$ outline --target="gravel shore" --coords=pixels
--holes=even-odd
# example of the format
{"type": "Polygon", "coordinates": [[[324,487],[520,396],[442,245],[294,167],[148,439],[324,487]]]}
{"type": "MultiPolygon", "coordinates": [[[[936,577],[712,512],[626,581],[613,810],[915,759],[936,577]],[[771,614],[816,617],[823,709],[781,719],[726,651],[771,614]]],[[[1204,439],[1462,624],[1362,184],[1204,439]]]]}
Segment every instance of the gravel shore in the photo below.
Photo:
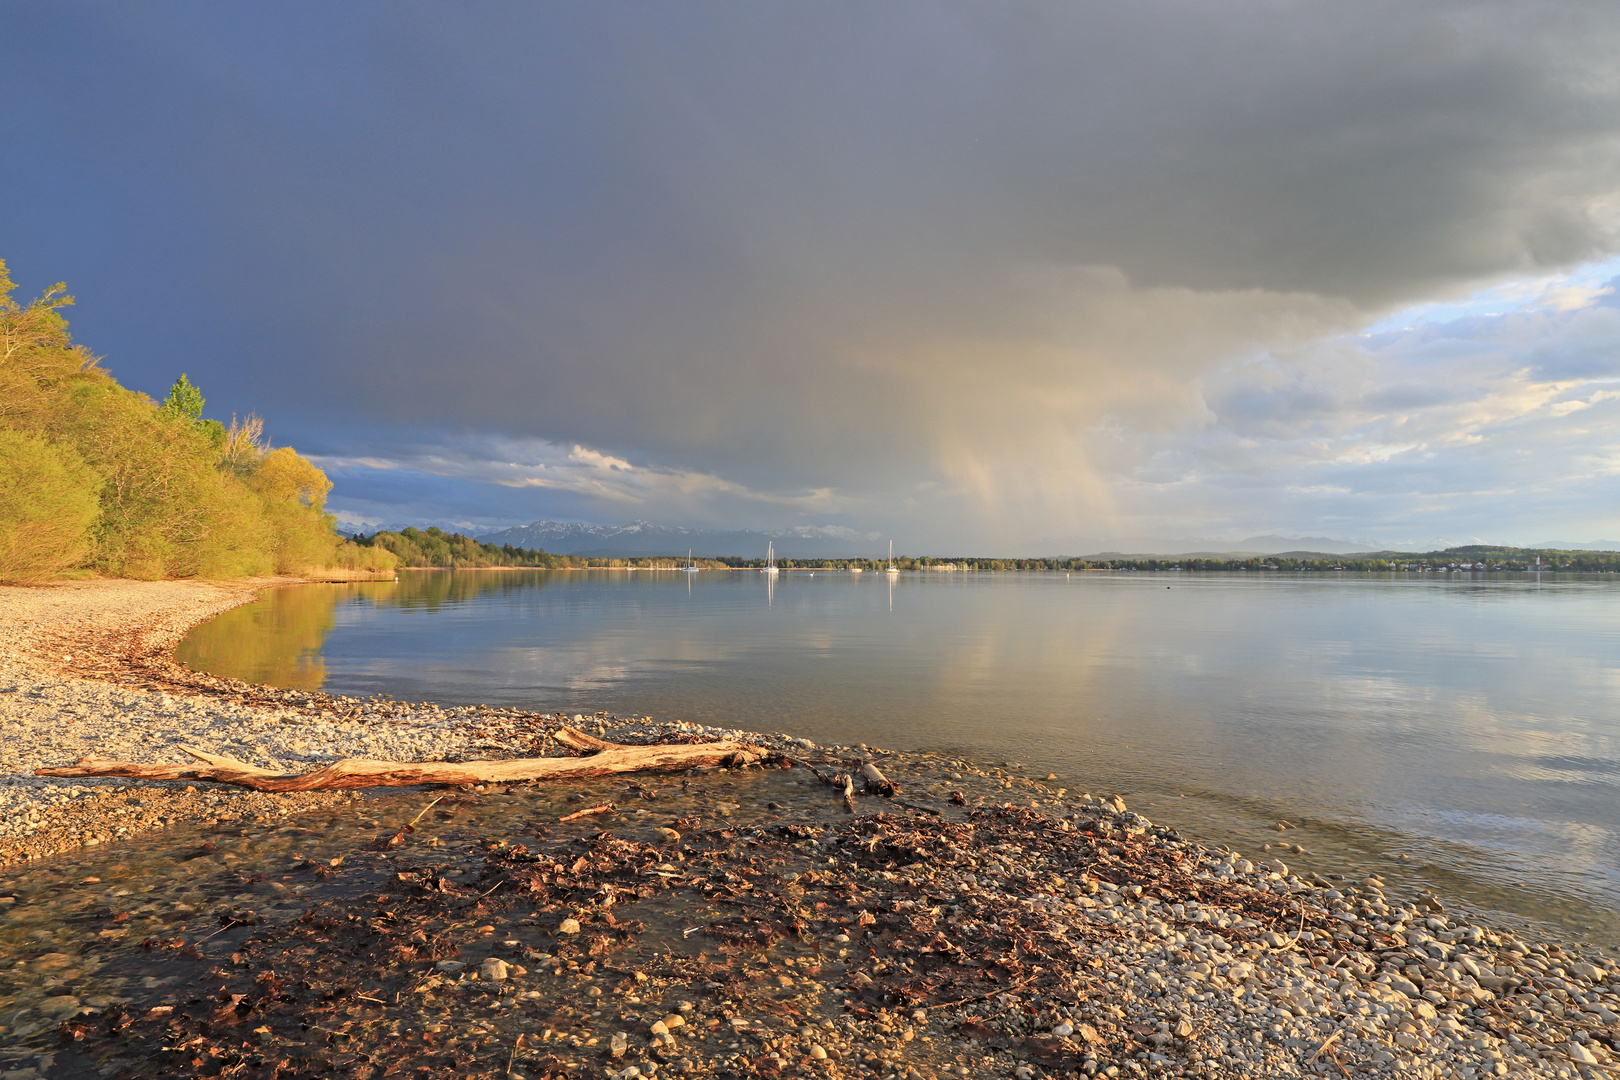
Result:
{"type": "MultiPolygon", "coordinates": [[[[712,823],[648,813],[701,797],[703,777],[657,793],[625,777],[617,819],[530,831],[526,847],[486,838],[450,866],[440,840],[380,843],[363,859],[309,861],[265,886],[282,907],[334,874],[374,875],[373,892],[311,907],[291,934],[239,918],[190,957],[208,996],[151,1004],[130,997],[88,1001],[60,975],[44,976],[29,1007],[0,1018],[1,1074],[11,1080],[53,1074],[54,1054],[20,1048],[52,1023],[69,1045],[115,1038],[124,1056],[108,1075],[154,1075],[134,1048],[195,1047],[161,1066],[174,1075],[313,1076],[341,1057],[344,1075],[383,1077],[387,1061],[412,1057],[470,1075],[638,1077],[681,1076],[971,1077],[1180,1076],[1614,1077],[1620,1028],[1620,964],[1611,956],[1454,917],[1437,897],[1400,895],[1376,878],[1350,883],[1301,874],[1277,859],[1195,844],[1110,797],[1072,793],[1055,782],[925,755],[888,754],[882,760],[901,797],[857,793],[855,816],[800,768],[770,773],[770,783],[801,785],[749,815],[712,823]],[[344,1038],[323,1050],[305,1034],[313,1008],[344,1038]],[[253,997],[272,966],[288,988],[279,998],[253,997]],[[368,958],[350,976],[332,971],[336,955],[368,958]],[[694,931],[661,925],[684,903],[694,931]],[[486,1074],[472,1065],[493,1053],[501,1067],[486,1074]]],[[[294,771],[337,756],[460,758],[536,753],[559,720],[511,710],[453,709],[254,687],[185,672],[170,657],[184,629],[274,583],[92,582],[0,591],[0,720],[5,732],[0,790],[0,860],[13,862],[189,821],[264,820],[351,795],[270,796],[163,784],[35,779],[32,769],[85,755],[176,762],[183,743],[294,771]]],[[[819,769],[855,772],[871,752],[761,734],[756,740],[819,769]]],[[[720,734],[679,724],[595,719],[592,730],[622,740],[720,734]]],[[[460,794],[459,801],[552,797],[515,786],[460,794]]],[[[22,895],[0,919],[27,918],[22,895]]],[[[65,952],[18,958],[19,970],[65,952]]]]}
{"type": "Polygon", "coordinates": [[[93,580],[30,588],[0,587],[0,825],[0,866],[83,847],[104,844],[173,825],[281,813],[350,796],[343,794],[266,795],[236,789],[104,779],[66,780],[33,776],[39,767],[70,764],[82,756],[157,762],[185,762],[179,746],[191,745],[268,767],[299,771],[338,757],[457,759],[499,751],[458,724],[475,710],[410,709],[405,723],[400,706],[258,687],[188,672],[173,661],[173,648],[192,626],[294,578],[234,582],[93,580]]]}

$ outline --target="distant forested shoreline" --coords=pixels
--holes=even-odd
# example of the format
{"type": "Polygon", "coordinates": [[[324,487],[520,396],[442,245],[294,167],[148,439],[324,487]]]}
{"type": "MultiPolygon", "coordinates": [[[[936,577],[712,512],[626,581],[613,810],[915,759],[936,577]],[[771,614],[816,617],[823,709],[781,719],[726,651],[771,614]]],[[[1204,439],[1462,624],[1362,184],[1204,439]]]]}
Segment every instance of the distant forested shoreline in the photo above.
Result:
{"type": "Polygon", "coordinates": [[[1382,552],[1345,555],[1305,552],[1249,556],[1141,556],[1119,555],[1061,558],[1001,559],[971,558],[895,560],[902,569],[935,569],[944,564],[966,571],[1187,571],[1430,572],[1458,570],[1492,572],[1536,570],[1570,572],[1620,572],[1620,552],[1529,549],[1494,546],[1469,545],[1422,553],[1382,552]]]}
{"type": "MultiPolygon", "coordinates": [[[[905,572],[1073,572],[1077,571],[1318,572],[1427,572],[1450,571],[1516,572],[1538,569],[1551,572],[1620,572],[1620,552],[1529,549],[1488,546],[1464,546],[1418,554],[1386,552],[1349,556],[1304,552],[1264,556],[1107,556],[1006,559],[979,557],[896,557],[893,565],[905,572]]],[[[401,568],[678,569],[688,564],[685,556],[586,557],[551,554],[542,550],[487,543],[435,527],[424,530],[410,528],[354,537],[354,544],[391,553],[401,568]]],[[[884,572],[888,560],[863,558],[778,558],[775,565],[784,570],[806,570],[884,572]]],[[[764,560],[728,556],[693,560],[700,570],[744,570],[762,568],[764,560]]]]}
{"type": "Polygon", "coordinates": [[[421,530],[409,527],[397,532],[387,531],[355,536],[352,541],[362,549],[387,553],[395,559],[398,566],[408,568],[524,568],[557,569],[587,566],[587,560],[553,555],[542,550],[484,543],[459,533],[447,533],[436,527],[421,530]]]}

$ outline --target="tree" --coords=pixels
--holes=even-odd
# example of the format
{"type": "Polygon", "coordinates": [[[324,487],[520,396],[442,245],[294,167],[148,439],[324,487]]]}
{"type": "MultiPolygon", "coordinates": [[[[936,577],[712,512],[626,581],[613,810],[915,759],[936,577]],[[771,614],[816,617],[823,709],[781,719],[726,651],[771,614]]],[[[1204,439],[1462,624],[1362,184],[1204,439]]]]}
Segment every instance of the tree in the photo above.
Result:
{"type": "MultiPolygon", "coordinates": [[[[25,307],[12,298],[15,286],[0,260],[0,515],[0,579],[27,580],[81,567],[131,577],[229,577],[280,570],[297,572],[333,562],[338,541],[323,505],[331,484],[320,470],[289,448],[269,450],[256,415],[227,428],[201,416],[205,398],[183,373],[161,403],[121,387],[88,351],[72,342],[60,310],[73,302],[59,284],[25,307]]],[[[385,570],[391,559],[385,552],[360,552],[357,547],[344,552],[345,565],[385,570]]]]}
{"type": "Polygon", "coordinates": [[[86,561],[93,551],[92,528],[99,516],[101,480],[71,447],[55,445],[40,436],[0,428],[0,582],[27,583],[49,579],[86,561]]]}
{"type": "Polygon", "coordinates": [[[205,400],[198,389],[190,382],[186,373],[182,373],[172,386],[161,407],[164,415],[173,418],[183,418],[193,423],[200,421],[205,400]]]}

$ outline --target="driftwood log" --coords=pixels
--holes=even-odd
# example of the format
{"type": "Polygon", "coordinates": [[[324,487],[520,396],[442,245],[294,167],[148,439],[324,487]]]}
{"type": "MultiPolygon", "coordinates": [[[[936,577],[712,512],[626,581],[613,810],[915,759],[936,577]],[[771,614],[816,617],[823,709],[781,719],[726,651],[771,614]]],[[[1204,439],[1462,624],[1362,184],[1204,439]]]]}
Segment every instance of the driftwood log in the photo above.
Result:
{"type": "Polygon", "coordinates": [[[739,741],[638,746],[609,743],[565,726],[553,736],[561,744],[590,752],[587,757],[571,758],[546,757],[460,762],[404,762],[345,759],[303,774],[285,774],[259,768],[239,760],[184,746],[178,748],[199,763],[190,765],[168,765],[121,762],[108,759],[82,758],[73,766],[36,769],[36,775],[56,777],[125,777],[150,780],[207,781],[272,792],[292,792],[433,784],[505,783],[529,780],[567,780],[599,777],[618,773],[683,770],[703,766],[733,767],[761,762],[772,755],[767,749],[739,741]]]}
{"type": "Polygon", "coordinates": [[[862,764],[861,772],[866,790],[875,792],[880,795],[891,798],[895,795],[898,789],[872,762],[862,764]]]}

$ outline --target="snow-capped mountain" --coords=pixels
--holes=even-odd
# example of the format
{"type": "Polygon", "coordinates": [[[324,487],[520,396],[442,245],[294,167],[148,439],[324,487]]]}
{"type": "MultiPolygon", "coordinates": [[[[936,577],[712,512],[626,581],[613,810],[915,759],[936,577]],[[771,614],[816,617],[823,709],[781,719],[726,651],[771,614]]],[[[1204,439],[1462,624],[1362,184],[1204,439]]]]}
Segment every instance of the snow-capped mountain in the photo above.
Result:
{"type": "Polygon", "coordinates": [[[679,528],[641,521],[615,526],[545,520],[477,536],[480,541],[543,550],[557,554],[599,557],[685,556],[690,548],[696,557],[763,557],[768,543],[774,543],[779,557],[822,557],[875,556],[882,555],[880,534],[859,532],[842,526],[802,526],[770,531],[721,531],[679,528]]]}

